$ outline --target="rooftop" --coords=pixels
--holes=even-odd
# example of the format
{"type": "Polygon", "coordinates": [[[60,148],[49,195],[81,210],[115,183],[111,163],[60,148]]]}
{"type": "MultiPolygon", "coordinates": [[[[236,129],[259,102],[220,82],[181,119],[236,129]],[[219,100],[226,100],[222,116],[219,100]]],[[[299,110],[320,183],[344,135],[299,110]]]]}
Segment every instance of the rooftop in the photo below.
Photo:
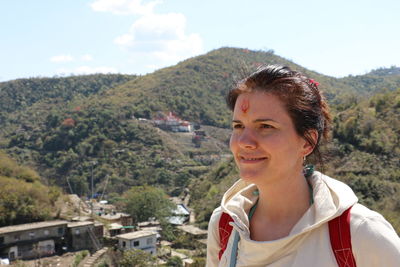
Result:
{"type": "Polygon", "coordinates": [[[79,221],[77,222],[69,222],[68,224],[68,228],[81,227],[83,226],[94,225],[94,222],[90,221],[79,221]]]}
{"type": "Polygon", "coordinates": [[[108,220],[114,220],[126,217],[132,217],[128,214],[124,213],[118,213],[112,214],[114,213],[108,213],[107,215],[103,214],[102,213],[101,218],[108,220]]]}
{"type": "Polygon", "coordinates": [[[3,227],[0,228],[0,234],[3,234],[15,232],[32,230],[50,227],[63,226],[68,224],[69,223],[67,221],[57,220],[54,221],[46,221],[33,223],[16,225],[11,226],[3,227]]]}
{"type": "Polygon", "coordinates": [[[110,230],[121,229],[124,227],[120,224],[116,223],[112,223],[109,225],[110,229],[110,230]]]}
{"type": "Polygon", "coordinates": [[[207,234],[207,230],[204,230],[199,228],[192,225],[182,225],[177,227],[183,231],[184,231],[193,235],[200,235],[207,234]]]}
{"type": "Polygon", "coordinates": [[[157,232],[152,231],[148,231],[142,230],[144,231],[139,231],[123,234],[117,236],[118,238],[129,239],[129,240],[139,238],[153,235],[157,235],[157,232]]]}

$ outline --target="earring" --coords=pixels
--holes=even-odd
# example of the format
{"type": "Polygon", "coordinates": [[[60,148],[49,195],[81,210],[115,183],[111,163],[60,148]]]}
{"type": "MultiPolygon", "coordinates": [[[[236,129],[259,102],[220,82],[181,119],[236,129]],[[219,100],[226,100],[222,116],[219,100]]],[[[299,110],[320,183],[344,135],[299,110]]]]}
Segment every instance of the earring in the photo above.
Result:
{"type": "Polygon", "coordinates": [[[303,158],[303,163],[305,163],[306,159],[306,155],[304,155],[303,158]]]}

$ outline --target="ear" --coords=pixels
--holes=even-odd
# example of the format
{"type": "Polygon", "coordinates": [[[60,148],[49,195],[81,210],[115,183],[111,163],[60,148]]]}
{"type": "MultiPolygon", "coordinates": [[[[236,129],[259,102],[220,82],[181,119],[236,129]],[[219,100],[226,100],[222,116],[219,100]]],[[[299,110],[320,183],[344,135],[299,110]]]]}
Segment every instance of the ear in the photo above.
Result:
{"type": "Polygon", "coordinates": [[[317,130],[314,129],[307,131],[306,137],[307,136],[309,140],[308,140],[305,138],[304,137],[305,142],[303,146],[303,156],[307,156],[312,153],[318,140],[318,134],[317,130]],[[312,143],[310,142],[312,139],[312,143]]]}

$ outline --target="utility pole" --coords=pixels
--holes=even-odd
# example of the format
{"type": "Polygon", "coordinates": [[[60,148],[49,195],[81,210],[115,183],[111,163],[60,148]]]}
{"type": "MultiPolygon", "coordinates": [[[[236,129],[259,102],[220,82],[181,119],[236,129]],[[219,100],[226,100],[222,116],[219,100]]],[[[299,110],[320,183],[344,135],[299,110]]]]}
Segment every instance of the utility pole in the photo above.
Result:
{"type": "Polygon", "coordinates": [[[93,181],[93,166],[98,163],[96,161],[92,161],[91,164],[91,195],[90,199],[91,203],[91,215],[93,219],[94,213],[94,207],[93,198],[94,194],[93,181]]]}

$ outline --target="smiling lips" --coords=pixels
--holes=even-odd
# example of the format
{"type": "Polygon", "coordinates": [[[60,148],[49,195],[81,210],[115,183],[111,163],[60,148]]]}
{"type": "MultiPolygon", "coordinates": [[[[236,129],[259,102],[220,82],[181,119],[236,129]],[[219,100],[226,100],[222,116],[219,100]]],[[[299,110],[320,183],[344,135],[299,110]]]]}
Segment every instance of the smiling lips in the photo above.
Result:
{"type": "Polygon", "coordinates": [[[267,157],[250,157],[240,156],[239,159],[240,157],[240,162],[243,163],[257,163],[267,159],[267,157]]]}

